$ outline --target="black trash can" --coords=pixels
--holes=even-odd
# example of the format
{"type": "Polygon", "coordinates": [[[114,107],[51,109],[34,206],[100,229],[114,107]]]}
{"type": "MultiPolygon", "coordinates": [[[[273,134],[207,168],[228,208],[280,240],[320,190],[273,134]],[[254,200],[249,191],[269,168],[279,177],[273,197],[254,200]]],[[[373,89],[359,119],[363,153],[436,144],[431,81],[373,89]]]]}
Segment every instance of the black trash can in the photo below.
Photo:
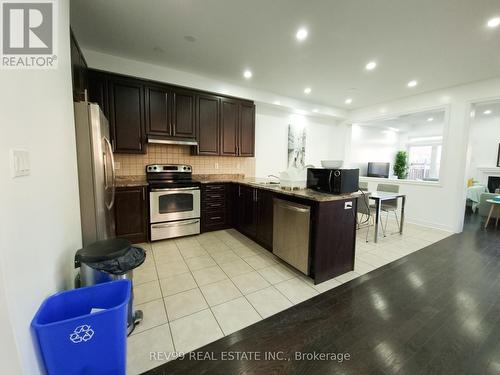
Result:
{"type": "MultiPolygon", "coordinates": [[[[79,279],[76,286],[89,286],[93,285],[121,279],[129,279],[133,284],[133,270],[139,266],[145,261],[146,253],[142,248],[132,246],[129,240],[119,238],[98,241],[77,251],[75,255],[75,268],[80,268],[79,279]]],[[[127,318],[128,324],[128,333],[130,334],[138,323],[143,319],[143,313],[139,310],[135,311],[133,307],[133,293],[129,301],[127,318]]]]}

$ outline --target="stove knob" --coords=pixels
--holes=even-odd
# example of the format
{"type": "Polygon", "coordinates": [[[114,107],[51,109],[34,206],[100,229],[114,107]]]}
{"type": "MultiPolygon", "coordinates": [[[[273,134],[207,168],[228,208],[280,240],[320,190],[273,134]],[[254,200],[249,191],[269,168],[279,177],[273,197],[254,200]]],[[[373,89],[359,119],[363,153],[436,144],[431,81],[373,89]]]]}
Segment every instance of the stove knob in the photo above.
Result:
{"type": "Polygon", "coordinates": [[[188,168],[184,166],[183,169],[184,170],[186,170],[188,168]]]}
{"type": "Polygon", "coordinates": [[[154,166],[153,169],[156,170],[157,170],[157,166],[154,166]]]}

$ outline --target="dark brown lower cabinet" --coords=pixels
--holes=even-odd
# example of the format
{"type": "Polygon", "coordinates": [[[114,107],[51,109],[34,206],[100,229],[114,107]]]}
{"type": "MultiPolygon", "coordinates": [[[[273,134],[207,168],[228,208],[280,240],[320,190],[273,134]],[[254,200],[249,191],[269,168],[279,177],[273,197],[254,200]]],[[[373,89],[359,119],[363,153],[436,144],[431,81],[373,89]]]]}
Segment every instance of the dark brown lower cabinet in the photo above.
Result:
{"type": "Polygon", "coordinates": [[[273,242],[273,202],[274,194],[270,191],[261,189],[257,189],[256,197],[257,203],[257,208],[256,233],[256,237],[259,243],[268,249],[272,250],[273,242]]]}
{"type": "Polygon", "coordinates": [[[311,253],[313,257],[312,264],[313,276],[316,284],[320,283],[350,271],[354,270],[355,248],[356,224],[355,214],[357,211],[356,202],[356,198],[347,200],[339,200],[328,202],[321,202],[316,204],[313,210],[313,224],[311,234],[311,253]],[[346,208],[345,203],[351,202],[351,208],[346,208]]]}
{"type": "Polygon", "coordinates": [[[115,214],[116,236],[125,238],[134,243],[144,242],[148,240],[148,217],[147,188],[141,186],[137,187],[129,187],[117,188],[115,199],[115,214]]]}
{"type": "Polygon", "coordinates": [[[201,202],[201,231],[206,232],[224,229],[231,227],[231,216],[230,209],[231,205],[230,198],[231,197],[230,184],[203,184],[201,190],[202,195],[201,202]]]}
{"type": "Polygon", "coordinates": [[[233,192],[234,196],[233,201],[233,226],[242,233],[269,250],[272,250],[273,228],[273,193],[263,189],[254,188],[246,185],[236,184],[233,192]]]}

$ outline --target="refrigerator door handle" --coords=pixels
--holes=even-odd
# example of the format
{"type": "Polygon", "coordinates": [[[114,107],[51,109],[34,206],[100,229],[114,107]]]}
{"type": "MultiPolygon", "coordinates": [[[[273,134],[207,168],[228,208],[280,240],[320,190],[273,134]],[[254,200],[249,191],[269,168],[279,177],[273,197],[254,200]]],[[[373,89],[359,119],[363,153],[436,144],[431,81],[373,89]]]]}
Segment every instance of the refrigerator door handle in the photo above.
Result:
{"type": "MultiPolygon", "coordinates": [[[[111,200],[109,204],[105,203],[109,211],[114,206],[116,191],[116,175],[115,164],[112,146],[109,140],[105,137],[104,136],[104,140],[107,146],[110,157],[111,162],[112,184],[112,196],[111,200]]],[[[107,181],[105,183],[107,188],[107,181]]],[[[106,180],[107,180],[107,176],[106,175],[106,180]]]]}

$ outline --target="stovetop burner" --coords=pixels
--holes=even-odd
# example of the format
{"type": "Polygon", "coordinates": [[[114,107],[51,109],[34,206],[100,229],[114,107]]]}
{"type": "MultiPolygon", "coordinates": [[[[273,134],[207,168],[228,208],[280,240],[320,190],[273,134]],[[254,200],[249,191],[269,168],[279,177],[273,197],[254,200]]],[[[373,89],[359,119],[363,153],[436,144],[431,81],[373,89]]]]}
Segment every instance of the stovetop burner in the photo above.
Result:
{"type": "Polygon", "coordinates": [[[199,182],[192,180],[192,168],[190,165],[174,164],[154,164],[146,166],[146,177],[150,187],[150,189],[177,188],[190,187],[196,187],[201,186],[199,182]]]}

